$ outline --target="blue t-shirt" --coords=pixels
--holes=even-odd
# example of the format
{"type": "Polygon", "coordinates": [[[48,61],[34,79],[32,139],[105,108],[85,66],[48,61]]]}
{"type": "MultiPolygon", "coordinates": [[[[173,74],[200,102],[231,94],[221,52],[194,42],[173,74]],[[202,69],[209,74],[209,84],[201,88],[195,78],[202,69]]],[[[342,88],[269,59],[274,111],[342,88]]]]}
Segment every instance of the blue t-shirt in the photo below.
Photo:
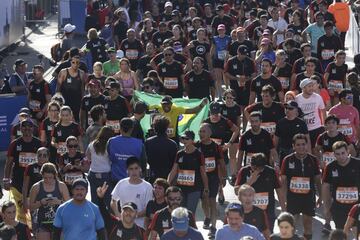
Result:
{"type": "Polygon", "coordinates": [[[311,42],[310,43],[312,48],[312,52],[315,53],[317,53],[317,47],[318,39],[325,34],[324,26],[319,27],[316,22],[312,24],[310,24],[304,31],[310,35],[311,42]]]}
{"type": "Polygon", "coordinates": [[[188,239],[195,240],[204,240],[201,233],[195,229],[190,227],[189,228],[187,234],[183,237],[179,237],[175,234],[174,230],[170,230],[170,231],[166,233],[161,236],[160,240],[175,240],[173,239],[180,240],[190,240],[188,239]]]}
{"type": "Polygon", "coordinates": [[[214,42],[216,52],[215,57],[215,59],[224,60],[227,53],[228,46],[231,42],[231,37],[227,35],[226,35],[222,38],[219,36],[214,36],[213,40],[214,42]]]}
{"type": "Polygon", "coordinates": [[[234,239],[239,239],[245,236],[250,236],[257,240],[265,240],[264,236],[259,232],[257,228],[251,225],[244,223],[243,223],[240,229],[240,231],[233,231],[230,227],[229,225],[224,225],[223,228],[219,229],[216,233],[215,238],[215,240],[234,239]]]}
{"type": "Polygon", "coordinates": [[[107,149],[108,155],[111,162],[112,163],[111,168],[112,179],[115,181],[118,181],[127,177],[126,161],[130,156],[134,156],[140,159],[142,158],[143,144],[141,140],[133,137],[117,136],[109,139],[107,149]]]}
{"type": "Polygon", "coordinates": [[[57,209],[53,225],[58,228],[61,228],[64,235],[64,240],[84,239],[91,240],[97,240],[97,235],[96,231],[104,228],[104,222],[99,210],[98,206],[87,200],[81,205],[77,205],[73,203],[72,199],[71,199],[59,206],[59,208],[57,209]]]}

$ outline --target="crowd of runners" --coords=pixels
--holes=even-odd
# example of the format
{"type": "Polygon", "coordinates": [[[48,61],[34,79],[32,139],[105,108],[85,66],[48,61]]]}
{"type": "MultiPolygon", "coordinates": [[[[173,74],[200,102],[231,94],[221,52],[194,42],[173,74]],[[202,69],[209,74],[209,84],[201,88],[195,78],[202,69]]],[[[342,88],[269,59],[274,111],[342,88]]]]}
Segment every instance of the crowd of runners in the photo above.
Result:
{"type": "Polygon", "coordinates": [[[38,240],[109,239],[133,240],[204,239],[198,228],[208,229],[208,238],[217,240],[262,239],[312,239],[313,231],[320,231],[331,239],[341,240],[351,236],[360,237],[360,207],[359,202],[360,180],[360,122],[359,118],[360,100],[360,55],[354,55],[355,68],[350,69],[345,62],[345,35],[349,29],[350,3],[339,0],[174,0],[119,0],[88,0],[85,24],[88,40],[84,46],[74,46],[75,25],[65,24],[62,41],[51,47],[52,60],[57,66],[53,74],[56,88],[43,79],[45,69],[39,64],[27,70],[27,63],[21,59],[14,61],[14,72],[7,81],[1,83],[1,92],[27,96],[27,105],[20,109],[17,124],[12,127],[2,187],[10,193],[12,200],[2,203],[0,239],[38,240]],[[186,115],[195,115],[209,109],[209,115],[197,128],[197,132],[187,130],[179,132],[177,123],[186,115]],[[223,189],[229,183],[240,200],[226,205],[224,220],[219,218],[217,206],[226,204],[223,189]],[[162,96],[159,104],[150,105],[135,96],[136,91],[152,96],[162,96]],[[182,107],[175,103],[178,98],[198,99],[198,106],[182,107]],[[312,229],[315,211],[326,220],[322,229],[312,229]],[[151,114],[151,129],[144,129],[140,120],[151,114]],[[200,225],[196,214],[203,210],[204,219],[200,225]],[[302,222],[296,225],[297,215],[302,215],[302,222]],[[297,230],[299,224],[303,227],[302,237],[297,230]],[[86,200],[89,188],[90,201],[86,200]],[[330,226],[332,220],[337,230],[330,226]],[[220,219],[224,225],[217,224],[220,219]]]}

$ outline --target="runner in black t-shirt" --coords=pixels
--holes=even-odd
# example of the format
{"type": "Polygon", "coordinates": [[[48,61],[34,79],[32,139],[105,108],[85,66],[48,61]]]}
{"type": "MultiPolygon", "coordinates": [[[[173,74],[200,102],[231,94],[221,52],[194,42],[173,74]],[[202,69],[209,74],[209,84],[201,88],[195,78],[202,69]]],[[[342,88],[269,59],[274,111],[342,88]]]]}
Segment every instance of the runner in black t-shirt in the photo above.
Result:
{"type": "Polygon", "coordinates": [[[240,140],[238,158],[238,165],[237,170],[239,170],[242,165],[245,166],[250,164],[250,160],[252,155],[256,153],[264,153],[267,159],[267,165],[273,166],[278,160],[278,156],[273,144],[271,136],[269,132],[261,128],[261,112],[252,112],[249,117],[249,121],[252,127],[241,136],[240,140]]]}
{"type": "Polygon", "coordinates": [[[145,214],[145,229],[147,229],[153,218],[155,213],[159,210],[160,210],[166,207],[167,205],[166,201],[165,196],[166,191],[169,186],[169,185],[166,179],[161,178],[157,178],[153,183],[153,187],[154,199],[149,201],[147,204],[145,214]]]}
{"type": "MultiPolygon", "coordinates": [[[[171,213],[173,210],[179,207],[183,199],[182,192],[180,188],[175,186],[172,186],[167,189],[166,194],[166,201],[168,206],[160,210],[155,213],[149,227],[150,232],[149,235],[149,239],[156,239],[157,236],[161,237],[161,236],[172,228],[171,213]]],[[[197,228],[194,215],[190,210],[189,212],[189,225],[194,228],[197,228]]]]}
{"type": "Polygon", "coordinates": [[[247,184],[243,184],[239,189],[237,193],[239,201],[240,201],[244,209],[244,223],[246,223],[254,226],[264,235],[265,239],[269,239],[270,233],[270,228],[268,220],[268,216],[264,210],[260,208],[266,202],[266,198],[262,198],[258,194],[256,199],[255,197],[256,193],[254,188],[247,184]],[[258,203],[258,206],[254,205],[258,203]]]}
{"type": "Polygon", "coordinates": [[[261,127],[268,131],[272,136],[275,132],[276,124],[280,119],[284,117],[285,114],[283,105],[277,102],[274,102],[273,99],[275,95],[275,89],[270,85],[265,85],[262,89],[261,95],[263,100],[260,102],[254,103],[245,108],[244,115],[248,120],[251,112],[258,111],[262,113],[262,118],[261,127]]]}
{"type": "Polygon", "coordinates": [[[217,217],[215,213],[217,212],[216,205],[216,198],[219,188],[224,186],[224,181],[226,181],[226,170],[222,150],[215,142],[211,140],[211,126],[207,123],[203,123],[200,127],[199,133],[200,141],[194,145],[201,151],[204,156],[205,160],[205,169],[208,179],[209,189],[209,193],[208,198],[202,196],[202,206],[205,216],[203,227],[205,229],[210,229],[210,234],[215,234],[216,230],[216,221],[217,217]]]}
{"type": "Polygon", "coordinates": [[[206,32],[204,28],[200,28],[199,30],[198,28],[196,35],[196,39],[190,42],[187,46],[184,52],[188,51],[188,55],[190,56],[193,61],[195,57],[199,57],[203,58],[204,62],[204,68],[208,70],[212,70],[212,64],[210,56],[210,45],[206,40],[206,32]]]}
{"type": "Polygon", "coordinates": [[[106,125],[111,127],[117,135],[120,131],[120,123],[121,119],[128,116],[131,111],[131,109],[127,99],[120,95],[119,94],[120,86],[118,82],[111,82],[109,85],[108,89],[109,93],[109,96],[105,98],[104,105],[107,117],[106,125]]]}
{"type": "Polygon", "coordinates": [[[141,42],[137,39],[135,37],[135,30],[131,29],[130,28],[127,32],[127,38],[122,41],[119,49],[123,51],[124,53],[124,57],[128,59],[130,61],[131,69],[131,70],[136,71],[137,63],[140,58],[144,53],[144,49],[141,42]]]}
{"type": "MultiPolygon", "coordinates": [[[[31,117],[30,114],[30,110],[27,108],[21,108],[18,114],[19,122],[11,127],[10,140],[11,141],[12,141],[22,136],[21,126],[20,125],[21,121],[32,118],[31,117]]],[[[33,121],[33,136],[38,137],[39,135],[39,129],[37,125],[33,121]]]]}
{"type": "Polygon", "coordinates": [[[158,51],[162,50],[161,47],[163,43],[166,39],[168,39],[172,37],[172,32],[168,30],[167,25],[165,22],[160,22],[159,25],[159,31],[155,32],[152,36],[152,42],[155,46],[158,51]]]}
{"type": "Polygon", "coordinates": [[[302,213],[303,217],[304,236],[307,240],[312,238],[312,226],[313,216],[315,216],[316,201],[315,200],[315,184],[321,202],[321,179],[320,170],[317,159],[312,155],[307,153],[308,140],[306,136],[302,134],[296,134],[293,139],[293,147],[295,152],[285,157],[282,163],[281,168],[282,193],[286,198],[286,210],[293,215],[297,215],[302,213]]]}
{"type": "Polygon", "coordinates": [[[277,50],[276,53],[276,58],[275,63],[272,70],[274,76],[278,78],[282,86],[282,88],[285,94],[289,89],[290,87],[290,80],[292,72],[292,66],[288,63],[286,62],[287,56],[285,51],[283,50],[277,50]]]}
{"type": "MultiPolygon", "coordinates": [[[[353,205],[359,203],[359,196],[360,182],[355,179],[360,179],[360,162],[356,159],[349,156],[348,145],[344,141],[339,141],[332,146],[336,160],[328,164],[325,168],[322,181],[323,181],[322,188],[324,207],[324,215],[327,217],[326,220],[330,220],[330,213],[337,229],[342,229],[345,224],[347,218],[347,214],[353,205]]],[[[331,221],[327,221],[328,224],[331,221]]]]}
{"type": "Polygon", "coordinates": [[[230,33],[234,25],[234,23],[231,17],[227,15],[225,15],[223,6],[222,5],[218,5],[220,6],[217,6],[216,11],[217,15],[214,17],[211,24],[212,28],[212,32],[214,36],[217,35],[218,35],[217,28],[220,24],[223,24],[228,27],[226,27],[226,35],[230,35],[230,33]]]}
{"type": "Polygon", "coordinates": [[[204,60],[200,57],[195,57],[193,64],[193,70],[189,72],[184,76],[185,90],[189,99],[197,98],[198,99],[208,98],[210,101],[215,99],[215,90],[214,81],[209,71],[204,70],[204,60]]]}
{"type": "Polygon", "coordinates": [[[261,64],[261,73],[258,77],[254,78],[251,82],[250,88],[250,92],[249,103],[251,104],[255,102],[255,97],[259,103],[261,100],[262,102],[261,93],[263,86],[270,84],[275,90],[276,94],[275,95],[275,101],[282,102],[284,101],[284,94],[282,90],[282,86],[280,82],[276,77],[272,75],[272,64],[270,60],[265,58],[266,59],[262,59],[261,64]]]}
{"type": "Polygon", "coordinates": [[[166,95],[170,95],[174,98],[181,98],[183,95],[183,80],[184,76],[183,67],[180,63],[174,60],[173,57],[175,52],[173,48],[169,47],[164,50],[164,54],[165,60],[157,66],[157,71],[164,84],[164,90],[166,95]]]}
{"type": "Polygon", "coordinates": [[[86,44],[85,46],[86,48],[85,49],[86,51],[90,51],[92,59],[92,64],[93,64],[98,61],[103,63],[108,60],[107,54],[106,51],[107,41],[102,38],[98,37],[97,30],[93,28],[88,31],[88,35],[89,39],[86,44]]]}
{"type": "Polygon", "coordinates": [[[239,189],[243,184],[247,184],[251,186],[255,189],[255,203],[254,205],[266,211],[269,222],[270,229],[271,233],[272,231],[276,217],[275,210],[275,200],[274,191],[275,189],[278,196],[279,203],[282,209],[285,210],[285,204],[283,200],[283,196],[280,187],[279,178],[278,174],[275,169],[265,164],[267,161],[265,156],[263,153],[259,153],[253,155],[250,162],[250,165],[242,167],[238,173],[235,184],[234,189],[236,195],[239,189]]]}
{"type": "MultiPolygon", "coordinates": [[[[321,79],[323,79],[322,75],[314,70],[316,70],[316,65],[318,61],[316,58],[312,57],[308,57],[305,61],[305,71],[302,72],[298,74],[293,78],[291,79],[290,84],[290,90],[294,91],[295,90],[299,93],[303,92],[302,91],[302,89],[300,87],[300,82],[304,79],[309,78],[314,75],[316,75],[321,79]]],[[[323,86],[327,86],[326,82],[325,81],[321,81],[323,82],[323,86]]]]}
{"type": "MultiPolygon", "coordinates": [[[[310,137],[308,131],[307,126],[304,120],[300,118],[302,114],[301,110],[298,105],[295,101],[290,101],[285,104],[285,112],[286,116],[278,121],[276,125],[274,137],[274,144],[276,148],[279,152],[280,158],[280,162],[279,166],[281,166],[282,161],[284,157],[293,152],[292,140],[295,135],[299,133],[305,134],[310,143],[310,137]]],[[[311,149],[311,146],[308,147],[311,149]]]]}
{"type": "Polygon", "coordinates": [[[338,94],[345,88],[346,84],[346,77],[348,69],[348,67],[346,63],[345,64],[346,55],[345,51],[341,50],[340,50],[336,52],[335,57],[335,61],[328,64],[324,74],[324,88],[326,88],[329,90],[329,94],[331,98],[332,104],[332,106],[336,105],[339,101],[338,94]]]}
{"type": "Polygon", "coordinates": [[[151,59],[155,56],[155,48],[153,43],[150,42],[146,44],[145,53],[145,55],[140,58],[137,64],[137,68],[136,73],[139,79],[141,80],[147,77],[148,72],[152,70],[153,69],[150,63],[151,59]]]}
{"type": "Polygon", "coordinates": [[[255,49],[253,44],[250,40],[246,39],[246,32],[244,28],[242,27],[238,27],[236,30],[237,36],[237,40],[233,42],[229,45],[229,55],[232,56],[236,56],[239,46],[243,45],[246,46],[248,51],[246,55],[249,57],[251,57],[251,53],[256,50],[255,49]]]}
{"type": "Polygon", "coordinates": [[[88,84],[89,94],[83,97],[81,101],[80,121],[80,125],[83,129],[87,129],[93,122],[93,120],[90,115],[90,111],[93,106],[98,105],[104,105],[105,100],[105,96],[101,94],[100,90],[101,88],[100,82],[97,80],[91,80],[88,84]]]}

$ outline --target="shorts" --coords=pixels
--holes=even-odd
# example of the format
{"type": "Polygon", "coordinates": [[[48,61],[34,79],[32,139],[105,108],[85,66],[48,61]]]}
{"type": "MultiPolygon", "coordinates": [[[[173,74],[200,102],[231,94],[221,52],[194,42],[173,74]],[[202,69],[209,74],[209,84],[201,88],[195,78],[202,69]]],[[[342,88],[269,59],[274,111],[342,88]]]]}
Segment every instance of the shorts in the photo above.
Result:
{"type": "Polygon", "coordinates": [[[316,208],[315,204],[315,200],[313,198],[307,197],[309,198],[298,198],[294,199],[288,198],[287,205],[287,212],[288,212],[294,215],[302,213],[304,215],[311,216],[315,216],[315,208],[316,208]]]}
{"type": "Polygon", "coordinates": [[[351,204],[348,206],[340,206],[337,204],[332,204],[331,209],[332,218],[334,222],[337,229],[343,229],[344,226],[346,222],[348,215],[349,212],[352,206],[351,204]]]}
{"type": "Polygon", "coordinates": [[[219,59],[213,59],[213,68],[225,69],[224,68],[224,61],[219,59]]]}
{"type": "Polygon", "coordinates": [[[311,147],[314,148],[317,140],[318,136],[324,132],[325,131],[324,127],[319,127],[319,128],[309,131],[310,139],[311,143],[311,147]]]}
{"type": "MultiPolygon", "coordinates": [[[[209,175],[206,176],[208,176],[209,194],[209,198],[216,198],[216,197],[218,193],[220,182],[217,173],[209,175]]],[[[202,197],[203,191],[201,191],[201,199],[203,196],[202,197]]]]}

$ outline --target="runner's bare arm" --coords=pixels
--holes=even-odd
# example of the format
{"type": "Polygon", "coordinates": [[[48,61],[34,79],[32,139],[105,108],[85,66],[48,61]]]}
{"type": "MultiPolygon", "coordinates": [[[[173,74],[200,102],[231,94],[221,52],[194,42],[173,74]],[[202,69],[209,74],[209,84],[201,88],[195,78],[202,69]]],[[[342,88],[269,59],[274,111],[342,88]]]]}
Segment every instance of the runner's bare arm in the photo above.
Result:
{"type": "Polygon", "coordinates": [[[324,215],[326,212],[330,212],[331,202],[331,201],[330,184],[325,182],[324,181],[321,187],[322,197],[324,208],[324,215]]]}
{"type": "Polygon", "coordinates": [[[353,226],[354,226],[355,220],[355,219],[349,216],[348,216],[343,230],[346,235],[349,236],[350,231],[353,226]]]}
{"type": "Polygon", "coordinates": [[[60,92],[62,84],[64,81],[66,77],[66,69],[63,69],[63,71],[62,69],[58,75],[58,77],[56,87],[56,92],[60,92]]]}
{"type": "Polygon", "coordinates": [[[170,185],[172,185],[172,183],[175,177],[178,172],[178,164],[176,163],[174,163],[173,167],[168,176],[167,180],[170,185]]]}

